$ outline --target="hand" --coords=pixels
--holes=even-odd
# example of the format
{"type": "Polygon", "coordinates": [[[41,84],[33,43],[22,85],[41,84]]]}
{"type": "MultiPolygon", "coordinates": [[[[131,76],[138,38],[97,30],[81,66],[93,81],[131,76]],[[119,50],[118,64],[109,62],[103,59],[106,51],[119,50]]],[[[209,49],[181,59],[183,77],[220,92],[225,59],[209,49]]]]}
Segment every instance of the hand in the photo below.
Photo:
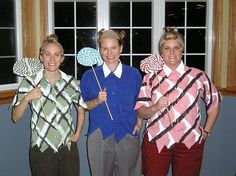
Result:
{"type": "Polygon", "coordinates": [[[77,142],[78,142],[78,141],[80,138],[80,134],[73,134],[75,135],[71,136],[70,141],[77,142]]]}
{"type": "Polygon", "coordinates": [[[40,87],[37,87],[33,89],[25,96],[26,101],[29,101],[42,97],[42,93],[40,89],[40,87]]]}
{"type": "Polygon", "coordinates": [[[205,132],[204,131],[204,130],[201,126],[200,128],[202,132],[202,136],[203,140],[205,140],[206,141],[209,135],[205,132]]]}
{"type": "Polygon", "coordinates": [[[104,88],[104,90],[99,92],[98,98],[97,99],[97,103],[100,104],[105,101],[107,100],[107,95],[106,88],[104,88]]]}
{"type": "Polygon", "coordinates": [[[158,103],[158,105],[160,109],[168,106],[168,98],[163,96],[161,97],[160,98],[157,103],[158,103]]]}
{"type": "Polygon", "coordinates": [[[156,103],[151,107],[151,111],[154,113],[155,113],[161,109],[167,107],[168,105],[168,98],[163,96],[161,97],[160,98],[157,102],[158,103],[156,103]]]}
{"type": "Polygon", "coordinates": [[[141,124],[139,124],[137,123],[134,128],[134,129],[132,133],[134,135],[138,135],[140,133],[141,129],[141,124]]]}
{"type": "Polygon", "coordinates": [[[202,134],[204,135],[202,136],[205,141],[206,141],[208,137],[208,133],[207,135],[204,131],[202,134]]]}

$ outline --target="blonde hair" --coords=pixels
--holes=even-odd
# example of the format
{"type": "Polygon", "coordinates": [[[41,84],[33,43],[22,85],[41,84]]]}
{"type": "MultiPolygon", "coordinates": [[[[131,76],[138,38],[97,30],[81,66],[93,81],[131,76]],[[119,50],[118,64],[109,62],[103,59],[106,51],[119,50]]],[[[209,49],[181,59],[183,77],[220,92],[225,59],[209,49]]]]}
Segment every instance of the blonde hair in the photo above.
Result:
{"type": "Polygon", "coordinates": [[[183,36],[179,33],[177,28],[175,27],[165,27],[163,28],[164,32],[159,41],[159,53],[162,53],[162,48],[165,41],[170,40],[178,40],[179,43],[182,49],[183,52],[184,48],[184,41],[183,36]]]}
{"type": "Polygon", "coordinates": [[[60,43],[58,42],[58,38],[56,34],[50,34],[52,35],[48,35],[44,41],[43,40],[42,44],[40,48],[40,52],[39,50],[40,55],[42,55],[44,51],[48,44],[54,44],[58,46],[61,50],[62,53],[61,53],[63,57],[64,53],[64,49],[60,43]]]}
{"type": "Polygon", "coordinates": [[[101,42],[104,39],[116,39],[118,40],[119,46],[120,46],[124,44],[124,38],[126,35],[125,31],[115,31],[110,29],[106,30],[105,29],[101,29],[98,33],[98,40],[97,40],[100,48],[101,42]]]}

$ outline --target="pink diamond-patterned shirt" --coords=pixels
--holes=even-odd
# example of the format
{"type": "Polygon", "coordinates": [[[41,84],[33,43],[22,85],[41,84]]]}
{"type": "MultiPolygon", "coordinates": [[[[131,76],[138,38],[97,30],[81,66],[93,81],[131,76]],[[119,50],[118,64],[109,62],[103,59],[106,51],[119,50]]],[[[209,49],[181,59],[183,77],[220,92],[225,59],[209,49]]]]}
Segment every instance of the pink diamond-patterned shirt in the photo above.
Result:
{"type": "Polygon", "coordinates": [[[168,97],[169,102],[169,106],[158,111],[149,119],[147,121],[145,130],[148,134],[149,141],[156,143],[159,153],[165,145],[169,149],[174,143],[184,143],[189,149],[194,143],[202,141],[202,136],[200,128],[201,113],[200,110],[200,100],[202,99],[206,106],[206,111],[209,112],[216,107],[217,107],[222,98],[221,94],[217,90],[206,74],[200,70],[186,66],[181,62],[177,69],[172,71],[169,67],[164,64],[163,69],[155,73],[146,74],[143,79],[143,81],[135,108],[136,109],[142,106],[150,107],[158,101],[161,96],[168,97]]]}

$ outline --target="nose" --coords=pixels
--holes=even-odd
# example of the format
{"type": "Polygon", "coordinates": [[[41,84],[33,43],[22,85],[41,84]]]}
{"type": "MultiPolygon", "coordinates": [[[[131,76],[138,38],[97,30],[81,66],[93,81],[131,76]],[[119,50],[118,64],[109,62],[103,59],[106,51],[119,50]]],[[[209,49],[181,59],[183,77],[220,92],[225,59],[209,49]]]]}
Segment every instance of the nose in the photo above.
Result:
{"type": "Polygon", "coordinates": [[[112,50],[110,49],[108,49],[108,54],[109,56],[112,52],[112,50]]]}
{"type": "Polygon", "coordinates": [[[54,61],[56,57],[55,54],[51,54],[50,57],[50,61],[54,61]]]}
{"type": "Polygon", "coordinates": [[[175,50],[175,48],[170,48],[170,54],[174,54],[175,50]]]}
{"type": "Polygon", "coordinates": [[[113,48],[109,48],[108,51],[108,55],[112,55],[114,53],[114,49],[113,48]]]}

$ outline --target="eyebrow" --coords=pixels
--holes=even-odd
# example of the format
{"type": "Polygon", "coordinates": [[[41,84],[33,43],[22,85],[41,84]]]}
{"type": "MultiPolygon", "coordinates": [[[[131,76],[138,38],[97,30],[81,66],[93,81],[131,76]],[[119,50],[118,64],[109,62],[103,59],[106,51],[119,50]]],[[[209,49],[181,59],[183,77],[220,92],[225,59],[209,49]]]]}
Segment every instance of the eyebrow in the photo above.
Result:
{"type": "Polygon", "coordinates": [[[62,52],[60,51],[53,53],[52,53],[48,51],[44,51],[43,53],[58,54],[62,54],[62,52]]]}

